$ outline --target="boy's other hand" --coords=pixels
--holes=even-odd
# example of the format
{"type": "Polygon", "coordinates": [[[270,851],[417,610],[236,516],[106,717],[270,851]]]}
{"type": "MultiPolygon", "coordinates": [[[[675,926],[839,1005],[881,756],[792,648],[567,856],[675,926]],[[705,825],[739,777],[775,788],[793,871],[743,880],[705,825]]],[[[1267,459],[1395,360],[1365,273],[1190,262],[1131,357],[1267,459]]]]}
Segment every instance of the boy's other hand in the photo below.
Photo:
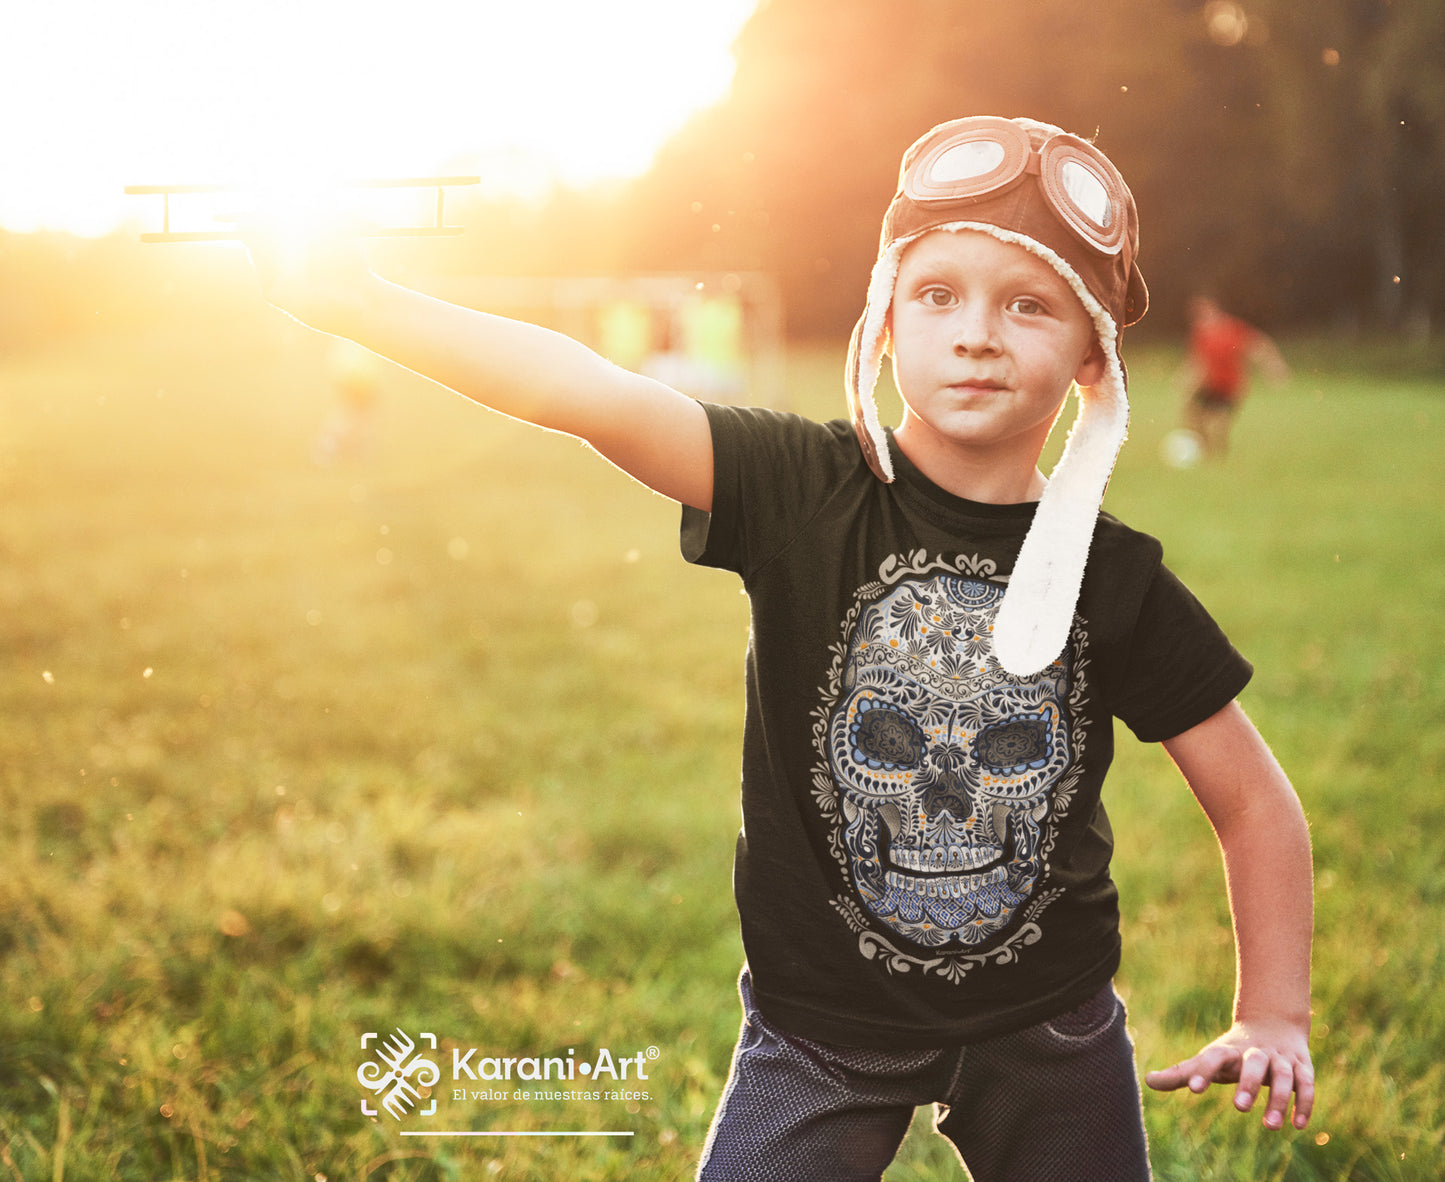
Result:
{"type": "Polygon", "coordinates": [[[1283,1129],[1294,1095],[1293,1127],[1303,1129],[1308,1124],[1314,1101],[1314,1072],[1308,1049],[1307,1033],[1291,1022],[1236,1021],[1230,1030],[1189,1059],[1168,1068],[1148,1073],[1144,1080],[1150,1088],[1165,1092],[1187,1086],[1192,1092],[1201,1093],[1211,1084],[1237,1083],[1233,1104],[1240,1112],[1250,1112],[1262,1087],[1270,1091],[1263,1119],[1265,1129],[1283,1129]]]}

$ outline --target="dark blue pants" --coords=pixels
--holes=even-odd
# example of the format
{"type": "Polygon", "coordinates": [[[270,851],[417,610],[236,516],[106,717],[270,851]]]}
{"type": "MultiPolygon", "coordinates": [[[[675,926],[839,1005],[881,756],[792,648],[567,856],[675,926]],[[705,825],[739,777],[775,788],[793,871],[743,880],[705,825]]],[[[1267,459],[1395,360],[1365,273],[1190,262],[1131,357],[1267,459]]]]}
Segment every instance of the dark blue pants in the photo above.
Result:
{"type": "Polygon", "coordinates": [[[1150,1176],[1137,1075],[1122,1002],[1109,985],[1076,1011],[1017,1033],[979,1043],[945,1049],[894,1051],[833,1046],[791,1036],[768,1023],[755,1007],[747,969],[739,980],[745,1016],[730,1075],[709,1134],[697,1177],[706,1182],[877,1182],[899,1148],[918,1105],[935,1105],[935,1128],[952,1142],[974,1182],[1145,1182],[1150,1176]]]}

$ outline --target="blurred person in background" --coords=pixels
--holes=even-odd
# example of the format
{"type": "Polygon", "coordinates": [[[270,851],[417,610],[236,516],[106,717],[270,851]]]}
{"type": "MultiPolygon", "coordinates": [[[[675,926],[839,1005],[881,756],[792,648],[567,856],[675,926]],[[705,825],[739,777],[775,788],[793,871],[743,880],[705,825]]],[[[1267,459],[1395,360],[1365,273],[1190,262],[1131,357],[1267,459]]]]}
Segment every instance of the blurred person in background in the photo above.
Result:
{"type": "Polygon", "coordinates": [[[1213,298],[1201,294],[1190,298],[1187,311],[1189,324],[1187,354],[1181,377],[1189,390],[1183,414],[1185,428],[1196,435],[1205,458],[1219,459],[1227,453],[1235,418],[1249,389],[1251,371],[1256,369],[1275,382],[1287,381],[1290,371],[1275,343],[1262,331],[1225,311],[1213,298]]]}
{"type": "Polygon", "coordinates": [[[328,413],[313,447],[314,460],[321,466],[366,456],[373,442],[373,425],[380,385],[379,362],[376,354],[349,340],[337,337],[331,341],[326,355],[326,371],[336,399],[328,413]]]}

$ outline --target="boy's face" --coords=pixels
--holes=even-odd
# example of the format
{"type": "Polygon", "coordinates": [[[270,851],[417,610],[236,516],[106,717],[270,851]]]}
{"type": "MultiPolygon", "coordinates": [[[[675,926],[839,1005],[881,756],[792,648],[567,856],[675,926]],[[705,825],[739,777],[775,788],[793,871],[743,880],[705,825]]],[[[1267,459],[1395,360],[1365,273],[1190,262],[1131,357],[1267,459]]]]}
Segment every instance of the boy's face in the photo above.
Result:
{"type": "Polygon", "coordinates": [[[911,459],[1026,465],[1031,472],[1072,382],[1091,386],[1103,376],[1105,362],[1092,320],[1068,284],[1047,262],[1019,246],[976,231],[933,231],[909,246],[902,257],[888,319],[894,374],[905,407],[904,420],[894,437],[911,459]]]}

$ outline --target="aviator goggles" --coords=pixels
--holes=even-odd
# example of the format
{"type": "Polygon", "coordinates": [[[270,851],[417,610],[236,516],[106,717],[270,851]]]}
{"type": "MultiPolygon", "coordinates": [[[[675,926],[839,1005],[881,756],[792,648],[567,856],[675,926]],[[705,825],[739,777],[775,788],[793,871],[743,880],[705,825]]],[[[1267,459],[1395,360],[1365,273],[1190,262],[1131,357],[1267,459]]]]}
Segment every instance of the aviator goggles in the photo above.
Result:
{"type": "Polygon", "coordinates": [[[949,223],[975,221],[1025,235],[1056,251],[1073,267],[1120,326],[1136,322],[1147,307],[1147,290],[1133,260],[1137,246],[1137,216],[1132,195],[1117,169],[1092,143],[1067,133],[1032,131],[1026,124],[996,117],[969,117],[939,126],[914,145],[904,159],[899,188],[884,223],[884,245],[949,223]]]}

